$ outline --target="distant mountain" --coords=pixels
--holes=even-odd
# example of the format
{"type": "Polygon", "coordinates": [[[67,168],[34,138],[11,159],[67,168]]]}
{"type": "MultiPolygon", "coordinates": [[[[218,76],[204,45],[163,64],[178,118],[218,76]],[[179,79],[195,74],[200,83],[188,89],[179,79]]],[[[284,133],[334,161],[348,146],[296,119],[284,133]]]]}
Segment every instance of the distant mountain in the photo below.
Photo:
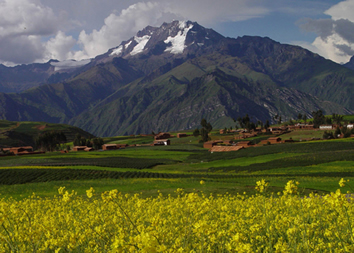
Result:
{"type": "Polygon", "coordinates": [[[15,92],[21,92],[31,88],[39,86],[43,84],[59,83],[76,75],[80,72],[80,67],[89,63],[91,60],[77,61],[66,61],[60,62],[56,60],[51,60],[46,63],[36,63],[25,65],[25,64],[12,67],[8,67],[0,64],[0,92],[10,93],[15,92]]]}
{"type": "Polygon", "coordinates": [[[347,114],[354,112],[353,92],[354,74],[352,70],[328,60],[298,46],[284,45],[267,38],[248,36],[236,38],[226,38],[211,29],[207,29],[194,22],[175,22],[165,23],[160,27],[146,27],[135,36],[113,48],[72,72],[72,76],[59,83],[42,85],[16,94],[0,94],[0,118],[16,120],[43,120],[51,122],[69,123],[82,128],[99,136],[111,136],[121,134],[144,133],[185,129],[192,129],[198,127],[202,118],[206,118],[216,128],[230,127],[234,125],[233,118],[249,114],[253,120],[270,120],[278,113],[284,120],[297,117],[298,113],[306,113],[309,117],[312,111],[321,109],[326,114],[336,113],[347,114]]]}

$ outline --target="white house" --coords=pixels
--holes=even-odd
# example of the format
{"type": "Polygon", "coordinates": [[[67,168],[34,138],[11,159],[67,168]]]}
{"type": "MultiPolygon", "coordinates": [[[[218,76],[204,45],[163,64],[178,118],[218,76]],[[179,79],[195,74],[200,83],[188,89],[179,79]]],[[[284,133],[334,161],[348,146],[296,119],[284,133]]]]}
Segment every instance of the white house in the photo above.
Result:
{"type": "Polygon", "coordinates": [[[331,125],[321,125],[319,126],[320,130],[332,130],[333,128],[333,126],[331,125]]]}

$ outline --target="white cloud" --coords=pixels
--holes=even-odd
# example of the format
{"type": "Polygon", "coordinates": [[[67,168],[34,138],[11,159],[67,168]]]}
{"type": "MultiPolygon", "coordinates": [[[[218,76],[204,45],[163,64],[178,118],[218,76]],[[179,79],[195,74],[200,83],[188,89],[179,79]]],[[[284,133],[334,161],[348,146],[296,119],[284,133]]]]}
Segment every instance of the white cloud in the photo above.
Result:
{"type": "Polygon", "coordinates": [[[334,5],[324,13],[332,17],[329,19],[322,19],[318,20],[308,19],[300,26],[307,31],[315,32],[318,36],[312,44],[321,55],[336,62],[341,63],[349,62],[350,57],[354,55],[354,0],[346,0],[334,5]]]}
{"type": "Polygon", "coordinates": [[[349,61],[351,56],[343,51],[340,47],[344,45],[350,48],[354,49],[353,44],[351,44],[344,40],[339,36],[335,34],[333,34],[324,40],[320,37],[315,38],[317,39],[311,44],[318,49],[319,54],[326,58],[336,62],[339,63],[345,63],[349,61]]]}
{"type": "Polygon", "coordinates": [[[91,60],[87,59],[85,60],[78,61],[72,60],[66,60],[59,62],[51,62],[51,65],[54,66],[55,66],[55,71],[61,70],[64,69],[71,69],[83,66],[91,62],[89,61],[91,60]]]}
{"type": "Polygon", "coordinates": [[[333,20],[346,19],[351,20],[349,21],[354,22],[354,17],[353,13],[354,7],[354,1],[352,0],[345,0],[347,1],[343,1],[333,6],[326,11],[325,10],[325,14],[330,15],[333,20]]]}
{"type": "Polygon", "coordinates": [[[265,8],[260,6],[261,0],[223,0],[222,2],[211,0],[198,0],[194,1],[184,0],[177,1],[167,0],[158,0],[154,2],[139,2],[124,9],[118,14],[112,13],[105,19],[104,24],[99,30],[93,30],[90,34],[85,31],[81,31],[78,41],[82,48],[82,50],[75,53],[75,59],[79,60],[84,58],[93,57],[99,54],[105,53],[109,49],[118,46],[122,40],[126,40],[133,36],[138,31],[149,25],[156,26],[160,26],[164,21],[169,22],[175,19],[179,19],[190,20],[208,24],[226,21],[236,21],[248,19],[265,15],[269,11],[265,8]]]}
{"type": "Polygon", "coordinates": [[[245,20],[258,17],[262,17],[270,12],[269,8],[264,7],[264,1],[260,0],[224,0],[220,1],[210,0],[196,0],[192,1],[188,0],[180,0],[178,1],[167,1],[167,10],[170,12],[183,17],[186,19],[199,22],[203,24],[209,24],[221,22],[238,21],[245,20]]]}
{"type": "Polygon", "coordinates": [[[66,36],[64,32],[60,31],[59,31],[56,36],[56,37],[50,39],[46,44],[46,60],[55,59],[62,61],[60,60],[65,60],[70,58],[73,57],[72,52],[70,51],[74,46],[76,44],[76,40],[71,36],[66,36]]]}
{"type": "Polygon", "coordinates": [[[45,50],[39,36],[34,36],[30,35],[30,36],[21,35],[21,36],[1,38],[0,41],[0,55],[1,63],[8,65],[12,65],[22,63],[30,63],[34,62],[43,57],[43,53],[45,50]]]}
{"type": "Polygon", "coordinates": [[[126,40],[136,34],[136,32],[142,29],[148,25],[157,25],[170,16],[171,21],[175,16],[165,12],[158,3],[147,2],[147,3],[140,2],[130,6],[126,9],[122,10],[118,15],[114,13],[110,14],[104,21],[104,24],[100,30],[94,30],[89,34],[84,31],[80,33],[78,42],[82,47],[82,51],[76,52],[74,57],[77,59],[81,59],[89,57],[93,57],[99,54],[105,53],[109,49],[119,45],[121,41],[126,40]]]}
{"type": "Polygon", "coordinates": [[[39,0],[0,0],[0,58],[1,62],[23,63],[28,63],[40,60],[42,59],[45,53],[45,48],[41,39],[44,36],[49,36],[56,34],[61,24],[63,24],[61,15],[59,17],[54,14],[53,10],[45,6],[43,6],[39,0]]]}
{"type": "Polygon", "coordinates": [[[58,26],[57,19],[52,10],[49,8],[41,5],[39,1],[35,0],[2,0],[0,3],[0,37],[16,36],[25,35],[51,35],[53,31],[56,31],[58,26]]]}
{"type": "Polygon", "coordinates": [[[228,21],[236,21],[249,19],[266,15],[270,12],[264,6],[264,0],[196,0],[192,1],[186,0],[175,1],[171,0],[157,0],[137,2],[129,6],[129,2],[119,3],[113,0],[94,0],[90,1],[84,0],[64,0],[60,1],[52,0],[0,0],[0,45],[4,46],[0,51],[0,62],[25,63],[44,61],[54,58],[59,60],[71,58],[78,60],[94,57],[99,54],[105,53],[108,49],[118,46],[123,40],[127,40],[148,25],[159,26],[164,22],[169,22],[175,19],[196,21],[204,25],[208,25],[228,21]],[[73,37],[75,32],[70,33],[72,37],[65,34],[70,30],[77,30],[79,26],[83,28],[77,37],[73,37]],[[101,25],[97,26],[98,18],[102,20],[102,17],[106,17],[101,25]],[[81,48],[77,51],[73,51],[74,46],[81,48]],[[76,20],[69,19],[74,16],[78,16],[76,20]],[[94,20],[96,29],[92,29],[94,20]]]}

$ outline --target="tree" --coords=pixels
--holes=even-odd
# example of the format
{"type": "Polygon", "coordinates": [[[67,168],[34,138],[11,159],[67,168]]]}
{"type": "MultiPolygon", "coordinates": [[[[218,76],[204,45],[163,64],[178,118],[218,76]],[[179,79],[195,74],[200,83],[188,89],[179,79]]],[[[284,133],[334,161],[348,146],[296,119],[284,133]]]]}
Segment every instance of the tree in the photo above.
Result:
{"type": "Polygon", "coordinates": [[[212,129],[212,125],[209,123],[203,118],[201,121],[201,125],[202,127],[200,131],[200,134],[202,138],[201,142],[208,142],[206,141],[210,140],[209,133],[210,133],[212,129]]]}
{"type": "Polygon", "coordinates": [[[333,113],[332,115],[332,119],[333,123],[334,123],[339,126],[341,126],[342,120],[343,122],[343,117],[344,116],[333,113]]]}
{"type": "Polygon", "coordinates": [[[52,151],[57,150],[60,146],[61,144],[65,143],[67,139],[66,138],[65,134],[62,132],[54,131],[50,131],[52,132],[46,132],[42,134],[35,139],[35,143],[38,149],[39,149],[47,151],[52,151]]]}
{"type": "MultiPolygon", "coordinates": [[[[300,122],[303,118],[303,116],[300,112],[297,117],[300,122]]],[[[304,115],[306,115],[305,113],[304,115]]]]}
{"type": "Polygon", "coordinates": [[[302,118],[306,124],[307,119],[308,119],[306,114],[304,113],[302,118]]]}
{"type": "Polygon", "coordinates": [[[280,124],[282,123],[282,118],[283,117],[279,116],[277,123],[280,124]]]}
{"type": "Polygon", "coordinates": [[[74,146],[87,146],[87,144],[89,141],[87,140],[78,133],[77,133],[73,142],[74,146]]]}
{"type": "Polygon", "coordinates": [[[323,114],[322,110],[317,110],[319,111],[314,111],[312,112],[313,120],[314,127],[317,128],[321,125],[324,124],[325,120],[325,116],[323,114]]]}
{"type": "Polygon", "coordinates": [[[103,146],[104,142],[102,138],[94,138],[92,141],[92,146],[95,150],[102,149],[102,144],[103,146]]]}
{"type": "Polygon", "coordinates": [[[329,132],[325,131],[323,135],[323,139],[333,139],[334,137],[333,132],[327,131],[329,132]]]}
{"type": "Polygon", "coordinates": [[[206,142],[210,140],[210,138],[206,129],[204,128],[202,128],[200,132],[200,134],[202,138],[201,142],[206,142]]]}
{"type": "Polygon", "coordinates": [[[270,127],[270,123],[269,120],[266,120],[266,122],[264,126],[264,129],[268,129],[270,127]]]}
{"type": "Polygon", "coordinates": [[[338,138],[341,134],[342,133],[339,127],[337,127],[334,133],[335,138],[338,138]]]}
{"type": "Polygon", "coordinates": [[[193,132],[193,136],[196,137],[200,135],[200,132],[198,128],[196,128],[193,132]]]}

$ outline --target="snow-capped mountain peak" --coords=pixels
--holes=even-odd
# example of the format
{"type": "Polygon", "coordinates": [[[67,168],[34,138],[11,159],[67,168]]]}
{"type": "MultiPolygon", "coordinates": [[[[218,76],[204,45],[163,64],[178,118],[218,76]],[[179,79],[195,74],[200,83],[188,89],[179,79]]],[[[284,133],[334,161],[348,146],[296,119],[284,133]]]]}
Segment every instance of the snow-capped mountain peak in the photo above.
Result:
{"type": "Polygon", "coordinates": [[[179,28],[181,29],[174,37],[170,36],[165,40],[164,41],[165,44],[167,44],[171,43],[172,45],[166,48],[165,51],[165,52],[169,52],[173,54],[179,54],[183,53],[185,47],[187,47],[186,42],[186,38],[189,31],[193,28],[193,24],[189,24],[189,25],[185,22],[181,21],[183,22],[179,22],[179,28]]]}
{"type": "Polygon", "coordinates": [[[121,57],[126,58],[138,56],[142,54],[160,55],[163,54],[178,55],[186,53],[186,49],[192,46],[191,50],[197,50],[203,47],[209,46],[223,39],[224,37],[213,30],[204,28],[195,22],[187,21],[174,21],[170,23],[165,23],[158,27],[147,26],[147,27],[137,33],[138,34],[127,41],[123,41],[118,47],[109,50],[109,56],[114,57],[121,57]]]}

